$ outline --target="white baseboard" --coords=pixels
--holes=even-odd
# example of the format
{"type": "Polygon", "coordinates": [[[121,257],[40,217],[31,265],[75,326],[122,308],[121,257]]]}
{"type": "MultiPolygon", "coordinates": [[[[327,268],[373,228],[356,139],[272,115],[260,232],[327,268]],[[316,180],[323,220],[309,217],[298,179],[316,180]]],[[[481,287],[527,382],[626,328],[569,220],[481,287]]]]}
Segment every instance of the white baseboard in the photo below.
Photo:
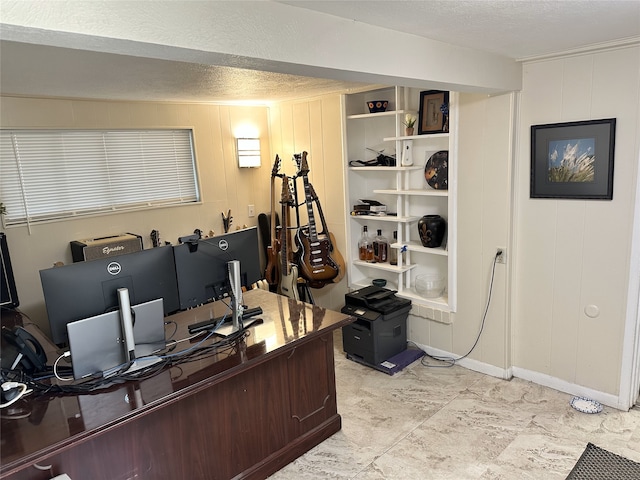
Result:
{"type": "MultiPolygon", "coordinates": [[[[467,357],[456,362],[459,366],[481,373],[495,377],[508,380],[514,377],[522,379],[572,395],[590,398],[610,407],[625,411],[627,411],[634,405],[628,405],[618,396],[595,390],[575,384],[566,381],[552,376],[518,367],[502,368],[475,360],[467,357]]],[[[457,358],[458,355],[420,344],[415,344],[420,348],[429,354],[438,357],[444,357],[457,358]]]]}
{"type": "MultiPolygon", "coordinates": [[[[455,362],[456,364],[474,371],[495,377],[505,379],[507,380],[512,378],[512,374],[511,369],[505,369],[469,358],[465,358],[455,362]]],[[[457,358],[460,356],[455,354],[412,342],[430,355],[441,357],[457,358]]]]}
{"type": "Polygon", "coordinates": [[[512,367],[513,376],[569,394],[589,398],[595,400],[603,404],[620,410],[627,411],[633,406],[627,404],[618,396],[595,390],[579,385],[545,374],[517,367],[512,367]]]}

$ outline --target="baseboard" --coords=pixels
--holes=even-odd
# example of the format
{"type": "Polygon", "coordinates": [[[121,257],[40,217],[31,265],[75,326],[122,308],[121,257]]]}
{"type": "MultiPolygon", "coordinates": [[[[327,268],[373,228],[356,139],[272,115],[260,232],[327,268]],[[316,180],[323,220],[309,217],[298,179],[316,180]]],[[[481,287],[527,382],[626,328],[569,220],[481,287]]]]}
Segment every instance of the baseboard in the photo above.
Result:
{"type": "MultiPolygon", "coordinates": [[[[628,405],[618,396],[595,390],[582,386],[545,374],[517,367],[502,368],[476,360],[468,358],[464,358],[455,363],[468,369],[491,376],[508,380],[514,377],[535,383],[567,394],[589,398],[608,406],[620,410],[627,411],[634,405],[628,405]]],[[[417,346],[429,354],[438,357],[458,358],[458,355],[427,346],[415,343],[417,346]]]]}
{"type": "MultiPolygon", "coordinates": [[[[513,376],[510,368],[506,369],[472,359],[468,357],[457,361],[456,364],[468,369],[491,376],[508,380],[513,376]]],[[[431,347],[411,342],[414,343],[428,354],[437,357],[459,358],[459,355],[458,355],[431,347]]]]}
{"type": "Polygon", "coordinates": [[[599,391],[563,380],[552,376],[518,367],[512,367],[513,376],[572,395],[590,398],[610,407],[625,411],[628,411],[632,405],[626,405],[619,396],[614,395],[599,391]]]}

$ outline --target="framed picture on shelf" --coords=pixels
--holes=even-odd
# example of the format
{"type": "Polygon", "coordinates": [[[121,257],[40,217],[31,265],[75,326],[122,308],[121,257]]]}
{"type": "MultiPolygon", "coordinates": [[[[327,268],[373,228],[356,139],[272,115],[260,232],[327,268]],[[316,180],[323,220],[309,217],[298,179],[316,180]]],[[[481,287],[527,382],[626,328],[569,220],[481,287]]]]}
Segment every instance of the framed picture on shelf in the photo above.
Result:
{"type": "Polygon", "coordinates": [[[420,92],[419,117],[418,134],[423,134],[446,133],[449,129],[449,91],[431,90],[420,92]]]}
{"type": "Polygon", "coordinates": [[[532,125],[531,130],[531,167],[530,198],[554,198],[611,200],[613,193],[613,174],[616,118],[541,125],[532,125]]]}

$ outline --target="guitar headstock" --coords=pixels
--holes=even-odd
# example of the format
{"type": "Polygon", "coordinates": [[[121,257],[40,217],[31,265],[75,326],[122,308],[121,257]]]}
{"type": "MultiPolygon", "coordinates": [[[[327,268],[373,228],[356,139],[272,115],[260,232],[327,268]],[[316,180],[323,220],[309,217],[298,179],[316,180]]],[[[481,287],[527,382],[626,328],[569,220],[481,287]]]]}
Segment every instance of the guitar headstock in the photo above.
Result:
{"type": "Polygon", "coordinates": [[[298,168],[298,174],[304,176],[308,174],[310,170],[307,161],[307,152],[303,150],[302,154],[293,156],[295,157],[298,168]]]}
{"type": "Polygon", "coordinates": [[[289,178],[284,174],[282,178],[282,183],[281,204],[290,206],[294,205],[294,201],[289,182],[289,178]]]}
{"type": "Polygon", "coordinates": [[[281,162],[281,160],[277,153],[275,159],[271,174],[272,178],[273,177],[277,176],[280,168],[281,162]]]}

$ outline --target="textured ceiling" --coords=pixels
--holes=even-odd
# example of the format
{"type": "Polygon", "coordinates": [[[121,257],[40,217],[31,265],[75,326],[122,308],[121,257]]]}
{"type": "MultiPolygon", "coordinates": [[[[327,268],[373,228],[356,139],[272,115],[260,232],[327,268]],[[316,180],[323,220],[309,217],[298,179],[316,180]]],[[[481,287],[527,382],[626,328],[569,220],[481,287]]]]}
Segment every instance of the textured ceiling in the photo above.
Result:
{"type": "MultiPolygon", "coordinates": [[[[302,8],[456,45],[499,54],[516,59],[525,59],[628,39],[640,39],[640,0],[504,0],[352,1],[296,1],[278,1],[293,8],[302,8]]],[[[199,102],[265,103],[361,89],[363,84],[209,65],[196,64],[3,41],[0,45],[0,92],[4,94],[132,100],[155,100],[199,102]]]]}
{"type": "Polygon", "coordinates": [[[271,102],[341,92],[366,87],[364,83],[339,82],[331,80],[227,67],[162,60],[4,41],[0,43],[0,89],[3,94],[152,101],[202,102],[264,104],[271,102]]]}
{"type": "Polygon", "coordinates": [[[278,2],[336,16],[457,45],[499,54],[516,59],[569,51],[577,48],[640,35],[640,0],[490,0],[364,1],[352,0],[330,1],[285,0],[278,2]]]}

